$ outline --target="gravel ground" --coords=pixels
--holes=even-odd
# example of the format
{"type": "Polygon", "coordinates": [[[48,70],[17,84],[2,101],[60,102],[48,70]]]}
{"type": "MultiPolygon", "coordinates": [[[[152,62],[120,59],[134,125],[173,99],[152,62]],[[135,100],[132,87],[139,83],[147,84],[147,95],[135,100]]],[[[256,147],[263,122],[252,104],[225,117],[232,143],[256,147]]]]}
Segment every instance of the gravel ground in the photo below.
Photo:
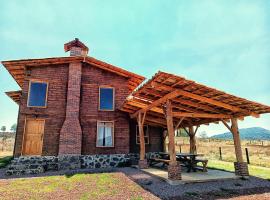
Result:
{"type": "MultiPolygon", "coordinates": [[[[213,200],[211,199],[233,198],[236,200],[250,199],[259,200],[270,199],[270,181],[254,177],[250,177],[249,179],[245,180],[239,179],[223,180],[201,183],[191,183],[180,185],[174,186],[170,185],[165,181],[158,178],[145,173],[137,169],[133,168],[118,168],[114,169],[102,169],[82,170],[67,172],[70,173],[88,173],[111,172],[122,172],[132,180],[143,187],[146,190],[150,192],[156,196],[162,199],[197,199],[202,199],[213,200]]],[[[4,176],[4,169],[0,169],[0,179],[30,177],[35,177],[68,174],[64,171],[52,172],[48,172],[41,174],[35,175],[13,176],[4,176]]]]}
{"type": "Polygon", "coordinates": [[[123,168],[119,169],[133,180],[139,184],[145,189],[149,191],[162,199],[216,199],[216,196],[223,197],[235,196],[240,195],[257,193],[270,193],[270,181],[254,177],[251,177],[247,180],[238,179],[214,181],[210,182],[200,183],[192,183],[181,185],[174,186],[170,185],[166,182],[158,178],[151,176],[136,169],[130,168],[123,168]]]}

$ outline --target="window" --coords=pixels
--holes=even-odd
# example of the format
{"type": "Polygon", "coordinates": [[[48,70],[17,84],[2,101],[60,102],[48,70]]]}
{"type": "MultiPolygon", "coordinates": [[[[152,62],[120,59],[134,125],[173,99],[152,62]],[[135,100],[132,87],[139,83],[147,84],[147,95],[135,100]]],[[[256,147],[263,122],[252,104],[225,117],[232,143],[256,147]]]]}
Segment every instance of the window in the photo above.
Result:
{"type": "Polygon", "coordinates": [[[113,135],[114,123],[112,122],[104,122],[100,121],[98,122],[97,123],[97,142],[96,146],[99,147],[112,147],[114,146],[113,135]]]}
{"type": "Polygon", "coordinates": [[[28,104],[27,102],[28,107],[46,107],[46,103],[47,93],[48,83],[44,82],[38,82],[30,81],[29,85],[28,98],[28,104]]]}
{"type": "Polygon", "coordinates": [[[99,110],[108,111],[113,111],[114,109],[114,88],[106,87],[100,87],[99,92],[99,110]]]}
{"type": "MultiPolygon", "coordinates": [[[[144,136],[145,144],[149,144],[149,137],[148,126],[145,126],[143,127],[144,131],[144,136]]],[[[139,129],[138,125],[136,125],[136,144],[140,144],[139,129]]]]}

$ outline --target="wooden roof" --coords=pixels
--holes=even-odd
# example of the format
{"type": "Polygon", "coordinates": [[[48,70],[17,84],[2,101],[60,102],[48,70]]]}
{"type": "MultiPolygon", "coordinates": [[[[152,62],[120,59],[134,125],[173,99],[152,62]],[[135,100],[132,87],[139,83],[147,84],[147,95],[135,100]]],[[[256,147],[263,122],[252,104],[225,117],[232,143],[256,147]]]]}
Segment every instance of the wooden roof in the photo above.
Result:
{"type": "Polygon", "coordinates": [[[25,75],[25,69],[28,67],[43,66],[47,65],[62,64],[77,61],[85,62],[101,69],[112,72],[125,77],[128,79],[128,85],[130,93],[139,85],[145,80],[145,77],[139,75],[128,71],[118,67],[112,65],[96,59],[92,57],[70,56],[68,57],[55,57],[51,58],[35,59],[14,60],[8,61],[2,61],[2,63],[6,68],[18,84],[21,88],[22,87],[25,75]]]}
{"type": "Polygon", "coordinates": [[[159,71],[148,81],[131,94],[132,95],[127,99],[122,108],[123,111],[130,113],[131,117],[135,117],[140,112],[146,112],[145,119],[145,123],[155,125],[166,127],[166,120],[163,113],[163,105],[166,100],[170,99],[172,103],[173,109],[174,122],[176,125],[178,121],[184,117],[181,127],[185,127],[195,125],[208,124],[212,122],[216,122],[234,117],[241,119],[246,116],[250,116],[259,117],[259,114],[270,113],[270,107],[262,104],[241,98],[195,82],[195,81],[185,79],[183,77],[159,71]]]}
{"type": "Polygon", "coordinates": [[[8,96],[14,101],[18,104],[20,103],[20,99],[22,91],[20,90],[18,91],[13,91],[5,92],[7,96],[8,96]]]}

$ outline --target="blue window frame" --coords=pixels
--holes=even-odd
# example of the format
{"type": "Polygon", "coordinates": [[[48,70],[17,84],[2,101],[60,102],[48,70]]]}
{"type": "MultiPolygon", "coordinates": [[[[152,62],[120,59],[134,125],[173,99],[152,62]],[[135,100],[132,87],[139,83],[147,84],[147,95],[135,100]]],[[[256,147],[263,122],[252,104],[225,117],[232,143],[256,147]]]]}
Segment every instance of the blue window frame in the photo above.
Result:
{"type": "Polygon", "coordinates": [[[114,109],[114,88],[106,87],[100,87],[99,92],[99,110],[108,111],[113,111],[114,109]]]}
{"type": "Polygon", "coordinates": [[[44,82],[38,82],[30,81],[29,87],[28,102],[28,107],[46,107],[47,90],[48,84],[44,82]]]}

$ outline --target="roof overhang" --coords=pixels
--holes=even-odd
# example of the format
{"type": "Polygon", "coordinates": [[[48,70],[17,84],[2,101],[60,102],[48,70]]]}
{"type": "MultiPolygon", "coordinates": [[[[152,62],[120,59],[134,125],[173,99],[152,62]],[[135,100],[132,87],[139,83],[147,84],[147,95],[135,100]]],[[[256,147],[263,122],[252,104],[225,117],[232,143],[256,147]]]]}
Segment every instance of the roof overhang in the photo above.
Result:
{"type": "Polygon", "coordinates": [[[21,90],[17,91],[13,91],[5,92],[7,96],[9,96],[12,100],[18,104],[20,103],[20,99],[22,92],[21,90]]]}
{"type": "Polygon", "coordinates": [[[132,118],[137,116],[139,112],[145,113],[145,123],[153,124],[166,127],[166,120],[164,114],[164,105],[168,99],[172,102],[174,123],[177,124],[181,119],[183,120],[181,124],[182,127],[194,126],[198,126],[202,124],[216,123],[220,121],[226,121],[232,118],[238,118],[242,120],[247,116],[259,117],[260,114],[266,113],[270,113],[270,107],[265,105],[232,95],[224,92],[195,82],[176,75],[163,72],[158,72],[148,81],[135,91],[132,94],[123,105],[122,110],[129,113],[132,118]]]}
{"type": "Polygon", "coordinates": [[[53,58],[33,59],[16,60],[6,61],[2,61],[2,63],[6,68],[21,88],[22,88],[24,79],[25,77],[25,70],[29,67],[52,65],[62,64],[74,62],[83,62],[99,68],[119,75],[124,77],[128,79],[128,84],[130,94],[136,87],[138,87],[145,79],[145,77],[139,75],[120,68],[96,59],[92,57],[70,56],[68,57],[57,57],[53,58]]]}

